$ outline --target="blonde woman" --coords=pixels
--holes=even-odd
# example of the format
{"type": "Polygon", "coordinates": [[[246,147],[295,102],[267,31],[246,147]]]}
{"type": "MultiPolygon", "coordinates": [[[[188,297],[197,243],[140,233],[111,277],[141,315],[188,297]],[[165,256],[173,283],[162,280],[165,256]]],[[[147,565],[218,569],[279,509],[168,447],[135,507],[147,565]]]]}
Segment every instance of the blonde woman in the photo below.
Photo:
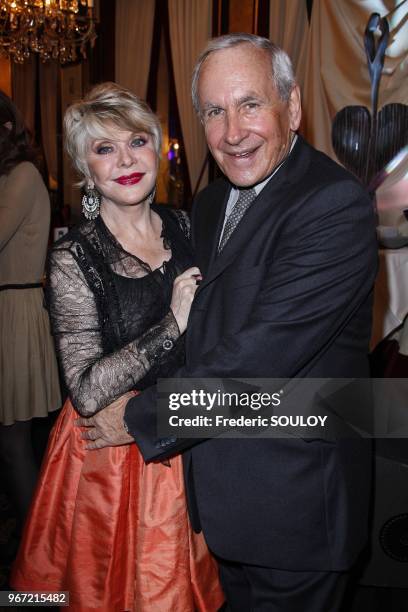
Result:
{"type": "Polygon", "coordinates": [[[41,479],[14,572],[12,587],[21,590],[69,590],[72,609],[79,610],[162,612],[216,611],[223,601],[218,582],[216,566],[201,536],[193,533],[188,522],[180,456],[170,460],[170,465],[158,464],[145,465],[134,443],[96,451],[86,451],[80,428],[73,426],[78,414],[89,417],[126,392],[136,392],[154,383],[158,376],[165,377],[183,361],[183,337],[199,271],[194,266],[188,237],[188,225],[186,215],[152,204],[158,167],[161,138],[159,122],[148,106],[129,91],[109,82],[95,87],[83,101],[68,108],[65,118],[66,145],[87,190],[82,203],[87,220],[57,243],[50,256],[48,298],[49,310],[59,358],[70,396],[50,438],[41,479]]]}

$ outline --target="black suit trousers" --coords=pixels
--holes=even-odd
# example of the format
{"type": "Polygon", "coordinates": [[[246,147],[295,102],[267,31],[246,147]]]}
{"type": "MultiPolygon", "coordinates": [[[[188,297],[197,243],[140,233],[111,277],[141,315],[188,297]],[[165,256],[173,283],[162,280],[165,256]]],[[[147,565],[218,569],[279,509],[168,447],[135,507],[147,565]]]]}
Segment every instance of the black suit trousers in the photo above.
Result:
{"type": "Polygon", "coordinates": [[[341,572],[287,571],[249,565],[244,565],[217,558],[219,565],[221,582],[228,602],[226,612],[336,612],[340,611],[349,573],[341,572]]]}

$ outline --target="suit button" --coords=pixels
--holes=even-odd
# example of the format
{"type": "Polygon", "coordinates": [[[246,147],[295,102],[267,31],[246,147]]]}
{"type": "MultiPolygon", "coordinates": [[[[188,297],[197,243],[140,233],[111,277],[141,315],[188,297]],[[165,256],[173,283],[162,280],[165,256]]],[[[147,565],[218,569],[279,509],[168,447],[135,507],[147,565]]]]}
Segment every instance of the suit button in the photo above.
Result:
{"type": "Polygon", "coordinates": [[[169,339],[165,339],[167,340],[164,340],[163,345],[162,345],[165,350],[168,351],[172,349],[173,347],[173,341],[169,339]]]}

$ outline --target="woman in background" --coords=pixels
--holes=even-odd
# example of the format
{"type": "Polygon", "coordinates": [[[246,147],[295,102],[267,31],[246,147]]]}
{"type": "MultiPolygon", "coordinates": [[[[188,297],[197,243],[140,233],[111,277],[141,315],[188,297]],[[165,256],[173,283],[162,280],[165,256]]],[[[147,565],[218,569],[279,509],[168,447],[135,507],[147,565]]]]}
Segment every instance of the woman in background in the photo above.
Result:
{"type": "Polygon", "coordinates": [[[133,93],[110,82],[95,87],[83,101],[68,108],[65,118],[66,145],[87,190],[82,203],[87,220],[57,242],[50,257],[48,303],[58,354],[70,396],[52,432],[40,482],[11,583],[16,590],[69,590],[71,610],[162,612],[216,611],[223,601],[215,564],[201,535],[193,533],[188,521],[180,456],[170,460],[170,464],[145,464],[135,444],[89,451],[74,420],[80,415],[91,416],[125,393],[143,389],[169,374],[184,361],[183,335],[200,271],[193,267],[186,215],[153,204],[161,144],[161,130],[157,117],[133,93]]]}
{"type": "Polygon", "coordinates": [[[21,526],[29,506],[37,477],[37,470],[31,438],[32,417],[45,417],[49,412],[60,408],[61,403],[57,366],[52,339],[50,334],[48,315],[43,305],[42,281],[48,241],[50,221],[50,205],[48,193],[41,177],[33,162],[34,156],[27,131],[16,107],[4,93],[0,91],[0,455],[2,469],[12,496],[21,526]]]}

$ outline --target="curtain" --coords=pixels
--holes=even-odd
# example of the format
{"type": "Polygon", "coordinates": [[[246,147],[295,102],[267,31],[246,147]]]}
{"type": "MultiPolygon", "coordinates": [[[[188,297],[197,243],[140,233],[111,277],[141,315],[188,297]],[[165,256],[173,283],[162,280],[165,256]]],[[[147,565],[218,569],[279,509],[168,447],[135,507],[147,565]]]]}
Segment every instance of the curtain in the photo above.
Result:
{"type": "MultiPolygon", "coordinates": [[[[306,63],[304,97],[304,132],[307,139],[319,149],[336,159],[331,142],[331,124],[336,113],[345,106],[354,105],[362,105],[370,109],[370,81],[364,47],[364,33],[370,14],[377,11],[382,17],[388,15],[399,3],[395,0],[349,0],[345,3],[334,0],[314,0],[310,33],[306,57],[306,63]]],[[[404,2],[402,6],[389,17],[390,35],[379,91],[379,108],[391,102],[407,103],[408,95],[408,22],[407,18],[408,2],[404,2]]]]}
{"type": "Polygon", "coordinates": [[[270,40],[285,50],[291,58],[298,83],[302,88],[304,77],[307,41],[309,30],[309,25],[306,2],[305,0],[271,0],[270,5],[269,35],[270,40]]]}
{"type": "Polygon", "coordinates": [[[17,64],[13,62],[12,67],[12,94],[13,100],[22,115],[26,125],[34,137],[35,133],[35,110],[36,88],[36,58],[31,55],[23,64],[17,64]]]}
{"type": "MultiPolygon", "coordinates": [[[[61,109],[61,115],[64,116],[65,112],[69,105],[82,98],[83,94],[83,82],[84,78],[83,71],[83,63],[68,65],[61,70],[60,75],[61,109]]],[[[78,222],[81,218],[81,190],[75,186],[80,177],[75,171],[68,154],[63,147],[62,155],[63,195],[63,200],[65,205],[69,205],[71,209],[71,217],[73,222],[78,222]]]]}
{"type": "Polygon", "coordinates": [[[168,0],[169,13],[170,39],[177,99],[191,185],[193,194],[200,187],[204,187],[208,180],[207,168],[199,181],[200,174],[207,157],[207,148],[203,130],[193,108],[191,98],[191,76],[195,62],[211,35],[211,0],[168,0]]]}
{"type": "Polygon", "coordinates": [[[41,137],[48,170],[48,182],[51,189],[56,190],[58,186],[58,165],[57,142],[57,106],[59,102],[59,97],[57,94],[59,87],[58,78],[59,64],[55,61],[47,61],[49,62],[39,64],[40,90],[41,103],[40,107],[41,117],[41,137]]]}
{"type": "Polygon", "coordinates": [[[115,81],[121,85],[128,88],[141,98],[145,99],[147,92],[147,88],[150,65],[155,5],[154,0],[116,0],[115,27],[115,81]]]}

